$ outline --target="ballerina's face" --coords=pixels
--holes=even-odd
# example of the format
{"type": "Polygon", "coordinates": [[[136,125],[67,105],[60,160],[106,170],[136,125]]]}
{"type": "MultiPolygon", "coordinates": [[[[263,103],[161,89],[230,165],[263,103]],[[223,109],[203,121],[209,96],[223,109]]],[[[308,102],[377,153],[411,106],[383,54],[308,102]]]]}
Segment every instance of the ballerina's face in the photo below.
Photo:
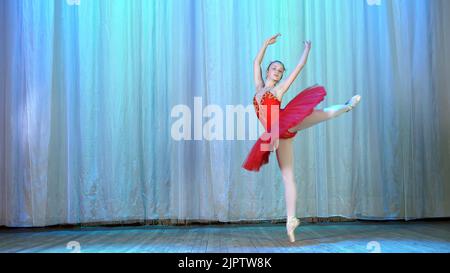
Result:
{"type": "Polygon", "coordinates": [[[266,73],[266,79],[268,80],[272,80],[276,82],[280,81],[283,76],[283,74],[285,70],[284,65],[279,62],[273,62],[269,67],[266,73]]]}

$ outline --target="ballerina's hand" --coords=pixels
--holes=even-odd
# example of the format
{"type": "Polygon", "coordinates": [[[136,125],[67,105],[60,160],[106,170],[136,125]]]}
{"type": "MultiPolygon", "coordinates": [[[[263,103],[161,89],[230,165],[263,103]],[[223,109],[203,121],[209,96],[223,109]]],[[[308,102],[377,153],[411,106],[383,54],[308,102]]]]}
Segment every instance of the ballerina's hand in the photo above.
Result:
{"type": "Polygon", "coordinates": [[[304,44],[305,49],[310,49],[311,47],[311,41],[308,40],[303,42],[304,44]]]}
{"type": "Polygon", "coordinates": [[[270,45],[275,43],[278,36],[281,36],[281,34],[279,33],[275,35],[266,40],[265,43],[266,45],[270,45]]]}

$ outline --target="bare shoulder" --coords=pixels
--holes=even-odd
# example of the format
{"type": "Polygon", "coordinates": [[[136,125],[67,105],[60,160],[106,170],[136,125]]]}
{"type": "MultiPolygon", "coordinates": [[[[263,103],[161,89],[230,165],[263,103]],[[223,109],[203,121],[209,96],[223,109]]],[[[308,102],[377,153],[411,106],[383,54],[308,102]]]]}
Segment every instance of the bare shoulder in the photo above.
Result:
{"type": "Polygon", "coordinates": [[[261,92],[265,90],[266,88],[264,84],[260,84],[262,85],[257,85],[254,90],[255,90],[255,93],[261,92]]]}
{"type": "Polygon", "coordinates": [[[255,90],[255,95],[260,95],[265,91],[265,87],[263,86],[258,86],[260,87],[256,87],[255,90]]]}

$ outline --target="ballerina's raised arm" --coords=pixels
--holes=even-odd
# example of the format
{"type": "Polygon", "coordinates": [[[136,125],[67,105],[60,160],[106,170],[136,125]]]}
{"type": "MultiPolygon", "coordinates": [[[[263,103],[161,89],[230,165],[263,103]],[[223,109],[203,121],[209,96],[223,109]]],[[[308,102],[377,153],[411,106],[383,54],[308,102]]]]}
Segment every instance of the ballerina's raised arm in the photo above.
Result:
{"type": "Polygon", "coordinates": [[[283,95],[289,88],[293,82],[297,77],[305,65],[307,61],[311,47],[311,41],[305,41],[304,44],[304,49],[303,53],[299,62],[295,68],[287,78],[287,79],[283,81],[279,84],[279,88],[280,96],[284,96],[283,95]]]}
{"type": "Polygon", "coordinates": [[[268,46],[275,43],[278,36],[282,36],[279,33],[269,38],[265,41],[264,42],[256,57],[255,57],[253,66],[254,68],[254,79],[256,90],[256,92],[262,88],[264,87],[264,82],[262,78],[262,75],[261,64],[265,54],[265,52],[268,46]]]}

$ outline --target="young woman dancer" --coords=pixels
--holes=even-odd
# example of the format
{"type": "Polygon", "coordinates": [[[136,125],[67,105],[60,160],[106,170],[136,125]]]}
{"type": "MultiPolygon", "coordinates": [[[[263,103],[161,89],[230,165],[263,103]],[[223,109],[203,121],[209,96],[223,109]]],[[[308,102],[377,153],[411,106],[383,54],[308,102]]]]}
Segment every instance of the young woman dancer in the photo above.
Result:
{"type": "Polygon", "coordinates": [[[330,106],[323,109],[313,109],[327,96],[324,87],[316,85],[307,88],[298,94],[282,109],[280,107],[283,96],[306,64],[311,47],[311,41],[304,42],[304,51],[298,64],[288,77],[281,82],[285,69],[284,64],[280,61],[272,61],[266,70],[265,81],[262,77],[261,64],[266,50],[268,46],[275,43],[280,34],[276,34],[265,41],[254,61],[254,79],[256,87],[253,103],[257,117],[266,129],[266,133],[258,139],[243,164],[243,168],[250,171],[259,171],[261,166],[268,163],[270,152],[276,150],[277,158],[284,184],[287,214],[286,230],[290,242],[296,241],[294,232],[300,223],[299,219],[295,217],[297,195],[293,163],[294,159],[293,152],[293,140],[299,130],[303,130],[321,122],[332,119],[352,110],[360,101],[361,95],[355,95],[344,104],[330,106]]]}

